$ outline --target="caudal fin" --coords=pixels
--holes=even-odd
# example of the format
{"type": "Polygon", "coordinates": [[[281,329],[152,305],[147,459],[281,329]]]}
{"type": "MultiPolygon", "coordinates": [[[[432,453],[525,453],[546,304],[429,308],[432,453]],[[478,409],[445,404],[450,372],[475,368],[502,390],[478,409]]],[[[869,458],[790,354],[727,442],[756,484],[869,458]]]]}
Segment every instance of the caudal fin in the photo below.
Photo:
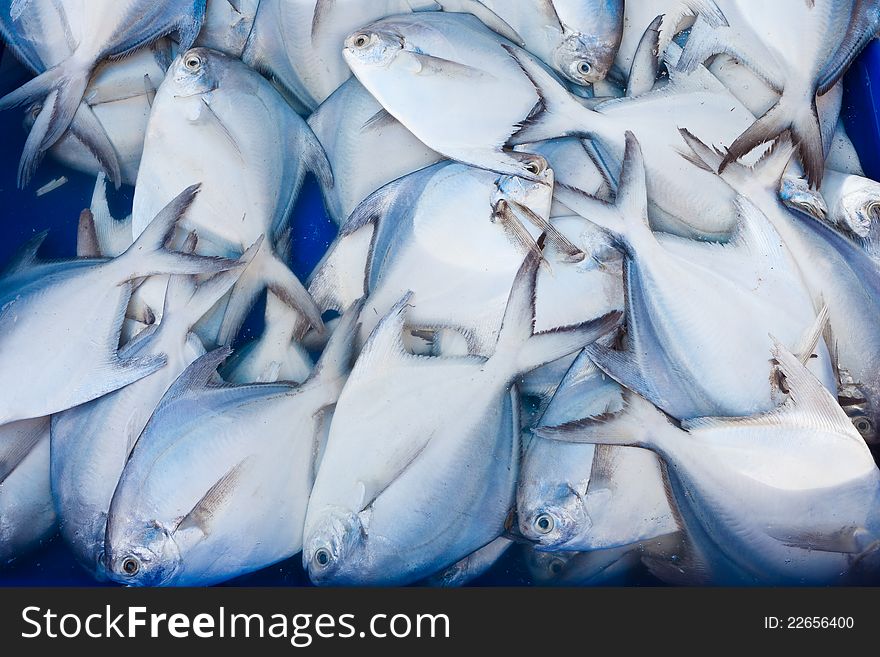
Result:
{"type": "Polygon", "coordinates": [[[199,185],[193,185],[185,190],[168,204],[153,220],[133,244],[115,261],[125,268],[121,276],[122,282],[159,274],[213,274],[237,267],[240,263],[225,258],[201,256],[172,251],[165,247],[177,224],[192,203],[199,190],[199,185]]]}
{"type": "Polygon", "coordinates": [[[514,280],[492,361],[496,363],[506,363],[511,369],[511,377],[516,376],[573,353],[592,343],[618,326],[622,317],[621,312],[612,312],[595,320],[576,325],[534,334],[534,323],[536,277],[541,258],[535,254],[528,254],[514,280]]]}
{"type": "Polygon", "coordinates": [[[720,173],[731,163],[736,161],[760,145],[775,141],[787,131],[803,165],[810,186],[816,188],[820,186],[824,176],[825,162],[824,144],[814,95],[808,100],[801,98],[794,98],[783,93],[779,101],[734,141],[719,168],[720,173]]]}
{"type": "Polygon", "coordinates": [[[59,140],[71,124],[82,100],[91,71],[74,59],[70,58],[41,74],[0,99],[0,111],[42,100],[43,107],[32,128],[21,158],[19,173],[19,185],[23,186],[33,175],[43,153],[59,140]]]}

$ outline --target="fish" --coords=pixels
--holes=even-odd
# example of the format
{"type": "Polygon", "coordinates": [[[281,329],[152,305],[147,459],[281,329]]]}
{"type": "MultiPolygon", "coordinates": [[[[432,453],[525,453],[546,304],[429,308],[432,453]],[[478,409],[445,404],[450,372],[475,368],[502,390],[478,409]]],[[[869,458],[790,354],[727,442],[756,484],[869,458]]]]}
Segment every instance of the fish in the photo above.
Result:
{"type": "Polygon", "coordinates": [[[472,582],[485,574],[502,558],[514,543],[511,539],[501,536],[468,556],[427,580],[427,585],[449,588],[464,586],[472,582]]]}
{"type": "Polygon", "coordinates": [[[117,352],[120,331],[133,280],[154,274],[212,274],[238,266],[228,259],[202,257],[170,251],[164,245],[167,236],[184,214],[199,191],[194,185],[181,193],[168,204],[128,250],[118,258],[39,262],[35,255],[46,234],[41,234],[24,246],[0,278],[0,383],[6,391],[0,404],[0,423],[45,416],[68,409],[114,391],[153,373],[165,364],[165,354],[155,354],[123,360],[117,352]],[[75,387],[67,384],[72,380],[79,382],[75,387]]]}
{"type": "Polygon", "coordinates": [[[677,425],[637,393],[627,397],[628,413],[575,428],[541,429],[538,435],[555,439],[640,447],[657,453],[667,465],[672,493],[690,540],[696,540],[713,565],[723,563],[728,569],[714,581],[789,584],[830,584],[841,580],[857,556],[874,541],[878,530],[877,506],[880,474],[865,443],[831,393],[807,369],[801,360],[777,341],[772,347],[772,380],[779,391],[785,391],[785,401],[768,412],[744,417],[693,418],[677,425]]]}
{"type": "Polygon", "coordinates": [[[251,35],[256,17],[261,4],[261,0],[207,0],[205,18],[197,39],[195,45],[222,52],[227,55],[234,58],[242,58],[249,39],[251,35]]]}
{"type": "MultiPolygon", "coordinates": [[[[877,314],[874,291],[878,284],[878,265],[861,247],[829,225],[815,204],[802,204],[796,214],[780,199],[780,183],[795,149],[786,138],[777,142],[775,149],[754,168],[732,163],[721,174],[737,191],[751,199],[771,222],[793,257],[815,304],[826,306],[829,318],[828,345],[833,353],[833,364],[838,372],[839,400],[867,442],[875,443],[880,435],[880,380],[878,374],[880,351],[880,337],[875,319],[877,314]]],[[[713,149],[683,131],[695,163],[700,161],[707,170],[718,172],[725,152],[713,149]]]]}
{"type": "MultiPolygon", "coordinates": [[[[766,411],[775,405],[767,382],[766,351],[770,346],[769,332],[796,349],[804,340],[803,327],[812,325],[817,316],[815,302],[801,278],[800,270],[770,221],[743,195],[734,202],[741,219],[736,232],[724,245],[671,237],[661,242],[648,226],[644,160],[637,138],[628,131],[626,152],[614,207],[580,195],[580,208],[577,191],[557,189],[562,201],[609,232],[625,255],[627,342],[623,352],[602,344],[589,347],[592,362],[622,385],[643,390],[653,403],[677,419],[715,415],[737,416],[766,411]],[[736,365],[720,369],[716,364],[722,360],[736,365]],[[699,307],[697,314],[687,312],[699,307]]],[[[828,351],[823,343],[811,365],[829,388],[836,391],[837,383],[828,351]]]]}
{"type": "Polygon", "coordinates": [[[719,130],[747,129],[754,117],[718,93],[724,87],[715,78],[708,88],[703,78],[681,74],[657,91],[639,97],[610,100],[590,109],[566,91],[557,78],[530,54],[491,32],[471,17],[431,12],[417,18],[403,16],[379,21],[351,35],[346,41],[345,57],[358,79],[383,106],[425,144],[448,157],[481,168],[534,180],[526,167],[523,153],[511,152],[509,147],[566,136],[589,136],[609,167],[619,166],[624,150],[624,132],[635,129],[647,155],[652,227],[684,236],[718,240],[727,236],[736,223],[732,190],[714,175],[684,167],[674,156],[681,143],[678,128],[684,123],[710,143],[717,143],[719,130]],[[456,97],[457,112],[436,111],[448,103],[448,97],[456,97]]]}
{"type": "Polygon", "coordinates": [[[49,417],[44,417],[13,422],[0,426],[0,567],[5,565],[23,556],[51,538],[57,528],[57,517],[49,483],[49,417]]]}
{"type": "MultiPolygon", "coordinates": [[[[183,52],[172,65],[154,100],[133,205],[132,226],[135,237],[143,230],[148,217],[170,197],[181,183],[202,181],[202,191],[181,227],[183,233],[197,230],[199,253],[237,258],[263,234],[265,243],[233,290],[215,330],[216,344],[230,343],[259,293],[269,287],[314,327],[322,327],[320,313],[298,279],[277,256],[278,240],[286,228],[306,172],[313,171],[326,189],[333,186],[333,176],[323,150],[309,128],[266,80],[241,62],[215,51],[198,48],[183,52]]],[[[151,298],[143,297],[148,306],[161,307],[161,285],[151,298]]]]}
{"type": "Polygon", "coordinates": [[[332,190],[325,191],[325,202],[331,218],[339,225],[345,222],[359,204],[371,194],[392,181],[436,163],[445,158],[421,142],[399,122],[386,112],[355,78],[350,78],[328,97],[308,119],[308,123],[327,154],[334,176],[335,184],[332,190]]]}
{"type": "Polygon", "coordinates": [[[604,80],[614,62],[623,33],[624,19],[624,2],[620,0],[596,0],[588,3],[578,0],[541,0],[533,3],[511,2],[507,0],[481,0],[484,4],[514,29],[523,41],[523,46],[571,83],[584,86],[604,80]]]}
{"type": "Polygon", "coordinates": [[[406,293],[376,327],[361,352],[337,404],[306,517],[303,564],[313,582],[320,585],[398,585],[418,581],[455,562],[502,535],[506,519],[513,504],[519,465],[519,407],[512,383],[522,373],[577,350],[613,329],[621,317],[616,312],[582,325],[533,334],[535,278],[540,259],[532,253],[526,257],[513,282],[503,325],[492,357],[421,357],[404,351],[402,340],[409,305],[418,306],[418,297],[406,293]],[[441,406],[427,400],[444,399],[441,406]]]}
{"type": "MultiPolygon", "coordinates": [[[[651,453],[638,449],[560,442],[535,436],[525,452],[517,493],[517,517],[520,535],[535,543],[535,549],[553,552],[562,550],[578,552],[621,547],[678,531],[678,526],[668,502],[659,460],[651,453]]],[[[624,409],[621,388],[592,364],[588,353],[584,351],[570,369],[540,420],[537,426],[564,426],[601,415],[617,414],[624,409]]]]}
{"type": "MultiPolygon", "coordinates": [[[[79,111],[91,75],[102,60],[122,58],[174,32],[183,51],[188,49],[196,38],[204,18],[205,0],[175,0],[159,3],[143,0],[121,3],[111,0],[97,0],[86,3],[75,0],[61,0],[59,5],[47,0],[27,0],[10,9],[12,40],[5,35],[7,41],[17,42],[14,36],[23,30],[32,39],[70,44],[70,52],[57,62],[47,63],[35,78],[0,99],[0,111],[41,101],[42,109],[32,129],[21,160],[22,179],[27,180],[32,174],[39,156],[59,140],[65,133],[79,111]],[[46,20],[50,13],[56,14],[53,21],[46,20]]],[[[117,170],[111,166],[113,179],[118,181],[117,170]]]]}
{"type": "Polygon", "coordinates": [[[122,389],[53,416],[51,424],[51,473],[52,493],[59,511],[61,534],[80,562],[99,579],[107,579],[104,570],[104,542],[108,512],[115,489],[130,454],[148,421],[166,391],[191,363],[204,354],[204,346],[191,331],[196,322],[230,289],[241,272],[242,267],[223,272],[197,285],[191,276],[173,276],[169,285],[161,323],[151,326],[123,347],[119,354],[123,360],[164,353],[166,365],[154,373],[122,389]]]}
{"type": "Polygon", "coordinates": [[[348,374],[360,308],[354,307],[343,317],[310,378],[300,386],[281,383],[230,385],[216,380],[216,369],[229,354],[228,347],[209,352],[194,362],[169,389],[144,430],[121,477],[111,503],[106,536],[106,569],[111,580],[130,586],[202,586],[224,581],[291,557],[301,550],[304,517],[331,409],[336,402],[348,374]]]}
{"type": "Polygon", "coordinates": [[[874,258],[880,256],[877,240],[877,224],[880,219],[880,184],[862,176],[841,174],[835,171],[827,171],[821,190],[821,194],[827,204],[828,209],[827,220],[840,231],[849,235],[874,258]]]}
{"type": "Polygon", "coordinates": [[[340,48],[345,36],[352,31],[379,19],[399,14],[423,13],[437,11],[470,12],[494,29],[517,42],[521,42],[517,34],[482,2],[473,0],[262,0],[242,58],[246,64],[273,77],[305,114],[309,114],[347,80],[352,75],[341,56],[340,48]]]}
{"type": "Polygon", "coordinates": [[[825,168],[825,155],[816,103],[817,97],[826,94],[843,76],[857,53],[852,47],[869,39],[880,25],[872,20],[864,21],[859,17],[869,13],[880,19],[875,3],[852,0],[784,0],[755,9],[752,3],[745,3],[740,0],[717,0],[728,24],[708,26],[699,20],[692,30],[678,66],[680,70],[691,70],[719,52],[731,55],[750,68],[780,95],[778,101],[733,142],[727,151],[722,169],[762,144],[773,141],[786,131],[790,134],[811,187],[820,187],[825,168]],[[845,34],[841,44],[829,34],[845,34]]]}
{"type": "MultiPolygon", "coordinates": [[[[165,75],[165,70],[159,60],[162,52],[145,49],[117,62],[102,62],[97,68],[85,92],[83,103],[89,108],[109,139],[119,164],[118,181],[122,184],[134,186],[137,177],[152,100],[165,75]]],[[[104,167],[93,153],[91,148],[78,137],[75,128],[67,131],[49,150],[52,157],[72,169],[94,175],[104,172],[104,167]]],[[[39,101],[27,109],[24,122],[26,129],[30,130],[40,115],[43,105],[39,101]]]]}

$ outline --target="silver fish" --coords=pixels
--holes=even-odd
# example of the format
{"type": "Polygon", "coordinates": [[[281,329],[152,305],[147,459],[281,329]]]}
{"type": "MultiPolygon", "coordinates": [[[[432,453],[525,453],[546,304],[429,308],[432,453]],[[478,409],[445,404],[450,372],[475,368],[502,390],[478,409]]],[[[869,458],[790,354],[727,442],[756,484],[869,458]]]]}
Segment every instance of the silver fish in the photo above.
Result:
{"type": "Polygon", "coordinates": [[[45,233],[26,246],[0,279],[0,352],[2,359],[0,382],[6,392],[0,405],[0,422],[50,415],[86,402],[123,387],[156,371],[165,364],[165,355],[157,354],[122,361],[117,352],[120,329],[134,279],[160,273],[199,274],[214,273],[236,266],[231,260],[207,258],[169,251],[164,246],[165,239],[183,215],[197,193],[197,187],[190,187],[165,207],[127,252],[112,260],[81,260],[41,263],[36,261],[36,253],[45,233]],[[71,380],[79,382],[75,387],[68,384],[71,380]]]}
{"type": "Polygon", "coordinates": [[[498,560],[504,555],[513,544],[512,540],[504,537],[500,537],[427,580],[429,585],[451,588],[463,586],[482,576],[495,565],[498,560]]]}
{"type": "Polygon", "coordinates": [[[614,445],[631,445],[654,450],[667,464],[671,490],[690,540],[696,541],[714,569],[714,583],[737,582],[824,584],[838,582],[865,549],[875,541],[880,527],[876,509],[880,494],[880,474],[866,445],[834,398],[794,355],[777,342],[772,350],[773,378],[779,391],[786,390],[787,399],[771,411],[750,417],[694,419],[675,426],[651,404],[635,394],[628,399],[629,412],[611,419],[569,428],[539,430],[544,437],[614,445]]]}
{"type": "Polygon", "coordinates": [[[232,286],[241,273],[241,267],[219,274],[198,286],[188,277],[171,277],[162,322],[143,332],[120,351],[120,358],[127,359],[165,353],[167,364],[154,374],[101,398],[53,416],[51,434],[51,460],[52,492],[60,514],[62,535],[80,562],[100,579],[104,579],[104,541],[107,517],[114,491],[130,454],[154,410],[169,387],[188,366],[205,352],[203,346],[190,331],[195,324],[232,286]]]}
{"type": "MultiPolygon", "coordinates": [[[[91,75],[102,59],[123,57],[171,33],[176,33],[182,49],[188,49],[196,38],[204,18],[205,0],[173,0],[161,3],[145,0],[123,3],[112,0],[58,0],[60,4],[37,0],[16,3],[10,10],[13,36],[23,30],[31,38],[70,44],[70,55],[44,69],[37,77],[0,99],[0,110],[41,101],[42,110],[32,129],[22,157],[22,168],[26,178],[32,173],[40,153],[44,152],[62,137],[78,112],[91,75]],[[55,13],[55,21],[47,22],[47,15],[55,13]]],[[[109,171],[118,181],[118,169],[109,171]]]]}
{"type": "Polygon", "coordinates": [[[207,354],[192,364],[168,391],[143,432],[113,496],[106,534],[106,565],[110,579],[132,586],[210,585],[264,567],[298,553],[302,546],[303,521],[330,409],[335,404],[348,373],[359,307],[352,308],[331,338],[311,378],[302,385],[268,384],[233,386],[217,383],[214,371],[230,351],[224,348],[207,354]]]}
{"type": "Polygon", "coordinates": [[[878,241],[878,223],[880,223],[880,183],[861,176],[841,174],[835,171],[827,171],[820,191],[828,206],[828,221],[843,232],[852,236],[875,259],[880,257],[880,245],[878,241]]]}
{"type": "Polygon", "coordinates": [[[518,403],[510,388],[517,375],[572,352],[609,331],[619,319],[619,312],[574,328],[533,334],[535,275],[540,259],[530,254],[516,277],[494,356],[490,357],[424,358],[405,353],[401,340],[409,304],[418,305],[418,298],[406,294],[376,328],[361,353],[337,405],[306,519],[303,563],[313,581],[320,584],[403,584],[427,577],[500,536],[513,501],[518,470],[520,429],[518,403]],[[440,395],[442,406],[427,401],[440,395]]]}
{"type": "MultiPolygon", "coordinates": [[[[231,341],[260,291],[270,287],[313,326],[321,327],[320,313],[293,272],[276,256],[277,243],[285,229],[307,170],[315,172],[325,188],[332,187],[332,174],[320,144],[304,121],[296,115],[266,80],[241,62],[214,51],[196,47],[181,54],[172,65],[154,100],[133,204],[133,235],[139,235],[149,216],[169,199],[177,185],[202,180],[202,190],[181,228],[198,231],[198,252],[235,258],[264,234],[264,244],[230,295],[220,326],[215,329],[216,342],[224,345],[231,341]]],[[[160,309],[164,291],[160,286],[152,298],[142,295],[148,306],[160,309]]]]}
{"type": "MultiPolygon", "coordinates": [[[[594,202],[572,190],[556,190],[563,202],[609,231],[626,255],[625,274],[627,297],[627,348],[621,352],[602,345],[590,346],[591,359],[604,371],[627,387],[641,389],[655,404],[678,419],[708,415],[741,415],[769,410],[775,404],[766,381],[766,351],[770,345],[769,332],[799,350],[805,328],[812,325],[816,317],[813,299],[793,258],[768,219],[743,196],[734,203],[741,217],[736,233],[723,245],[673,238],[662,241],[647,226],[647,200],[643,157],[635,136],[627,132],[627,149],[615,206],[594,202]],[[682,299],[688,299],[694,313],[681,308],[682,299]],[[718,368],[719,359],[732,363],[730,367],[718,368]]],[[[836,378],[824,342],[811,365],[829,388],[836,391],[836,378]]]]}
{"type": "Polygon", "coordinates": [[[53,534],[57,525],[57,517],[49,483],[49,418],[45,417],[6,424],[0,427],[0,567],[34,549],[53,534]]]}
{"type": "Polygon", "coordinates": [[[341,225],[368,196],[390,182],[437,162],[444,157],[423,144],[399,122],[386,112],[355,78],[351,78],[323,102],[308,119],[308,123],[325,150],[334,174],[335,185],[324,193],[327,210],[334,221],[341,225]]]}

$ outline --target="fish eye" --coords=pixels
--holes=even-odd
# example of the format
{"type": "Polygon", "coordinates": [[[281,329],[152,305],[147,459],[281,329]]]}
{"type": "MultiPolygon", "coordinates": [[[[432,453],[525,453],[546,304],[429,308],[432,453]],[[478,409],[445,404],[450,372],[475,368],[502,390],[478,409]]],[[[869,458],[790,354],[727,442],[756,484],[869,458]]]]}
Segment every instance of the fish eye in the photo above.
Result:
{"type": "Polygon", "coordinates": [[[857,431],[863,436],[869,436],[872,432],[872,424],[870,420],[865,417],[861,416],[853,419],[853,423],[857,431]]]}
{"type": "Polygon", "coordinates": [[[315,552],[315,560],[318,565],[323,567],[327,565],[330,561],[331,557],[330,553],[327,549],[321,548],[315,552]]]}
{"type": "Polygon", "coordinates": [[[42,110],[42,105],[38,104],[36,104],[31,108],[30,113],[31,118],[34,119],[38,118],[38,117],[42,110]]]}
{"type": "Polygon", "coordinates": [[[371,40],[370,35],[366,33],[360,33],[354,36],[353,42],[356,48],[364,48],[370,44],[371,40]]]}
{"type": "Polygon", "coordinates": [[[537,531],[542,534],[547,534],[552,531],[555,525],[555,522],[552,516],[546,513],[543,513],[535,518],[534,526],[537,531]]]}
{"type": "Polygon", "coordinates": [[[202,65],[202,58],[194,54],[190,54],[186,56],[184,63],[186,68],[192,72],[196,72],[200,70],[202,65]]]}
{"type": "Polygon", "coordinates": [[[579,60],[576,65],[576,69],[579,74],[583,76],[588,76],[592,71],[592,65],[586,60],[579,60]]]}
{"type": "Polygon", "coordinates": [[[136,558],[132,557],[127,557],[122,563],[122,569],[126,576],[133,576],[137,574],[140,568],[140,563],[136,558]]]}
{"type": "Polygon", "coordinates": [[[530,173],[537,175],[543,171],[543,167],[539,160],[528,160],[525,165],[525,169],[530,173]]]}

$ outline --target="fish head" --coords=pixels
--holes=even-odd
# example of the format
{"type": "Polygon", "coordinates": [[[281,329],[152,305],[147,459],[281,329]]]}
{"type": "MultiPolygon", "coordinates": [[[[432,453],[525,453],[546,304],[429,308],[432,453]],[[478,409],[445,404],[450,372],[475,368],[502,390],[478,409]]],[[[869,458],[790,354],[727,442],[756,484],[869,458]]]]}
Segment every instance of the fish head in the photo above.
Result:
{"type": "Polygon", "coordinates": [[[173,84],[173,96],[181,98],[185,98],[209,93],[219,88],[225,56],[220,53],[205,48],[198,47],[189,50],[177,57],[166,76],[166,80],[170,80],[173,84]]]}
{"type": "Polygon", "coordinates": [[[37,101],[28,106],[25,111],[23,122],[25,129],[29,132],[35,123],[43,107],[42,102],[37,101]]]}
{"type": "Polygon", "coordinates": [[[303,564],[312,582],[318,585],[332,585],[346,580],[350,572],[356,568],[357,555],[365,539],[365,530],[360,516],[350,511],[339,508],[333,508],[326,511],[316,523],[304,542],[303,553],[303,564]]]}
{"type": "Polygon", "coordinates": [[[391,31],[385,30],[374,30],[369,28],[352,33],[344,40],[343,56],[348,64],[353,68],[357,65],[368,67],[388,67],[399,53],[406,49],[406,43],[404,37],[391,31]]]}
{"type": "Polygon", "coordinates": [[[579,552],[555,552],[541,551],[531,546],[526,546],[527,552],[524,560],[532,583],[539,585],[552,583],[563,574],[569,562],[579,552]]]}
{"type": "Polygon", "coordinates": [[[110,579],[129,586],[160,586],[168,582],[178,571],[181,565],[181,554],[170,532],[157,523],[135,530],[126,532],[122,540],[106,545],[105,565],[110,579]]]}
{"type": "Polygon", "coordinates": [[[535,504],[526,503],[523,508],[519,509],[517,515],[520,533],[529,540],[534,541],[540,550],[556,550],[566,546],[590,529],[592,522],[582,495],[567,482],[535,496],[535,504]]]}
{"type": "Polygon", "coordinates": [[[779,198],[786,206],[805,213],[823,222],[829,213],[825,200],[818,191],[811,189],[807,180],[798,176],[784,176],[780,185],[779,198]]]}
{"type": "Polygon", "coordinates": [[[872,184],[845,193],[840,199],[834,215],[835,219],[841,228],[858,238],[865,240],[875,238],[878,224],[880,220],[880,186],[872,184]]]}
{"type": "Polygon", "coordinates": [[[562,40],[553,53],[554,65],[567,79],[579,85],[586,85],[605,79],[614,62],[617,49],[615,44],[611,41],[592,35],[570,30],[566,30],[562,40]]]}
{"type": "Polygon", "coordinates": [[[497,212],[500,206],[505,203],[510,206],[529,208],[541,215],[546,215],[552,203],[552,195],[555,178],[554,173],[546,159],[540,155],[528,153],[511,153],[521,160],[526,170],[535,176],[537,180],[529,180],[515,175],[502,175],[496,180],[495,189],[492,194],[491,201],[492,208],[497,212]]]}

